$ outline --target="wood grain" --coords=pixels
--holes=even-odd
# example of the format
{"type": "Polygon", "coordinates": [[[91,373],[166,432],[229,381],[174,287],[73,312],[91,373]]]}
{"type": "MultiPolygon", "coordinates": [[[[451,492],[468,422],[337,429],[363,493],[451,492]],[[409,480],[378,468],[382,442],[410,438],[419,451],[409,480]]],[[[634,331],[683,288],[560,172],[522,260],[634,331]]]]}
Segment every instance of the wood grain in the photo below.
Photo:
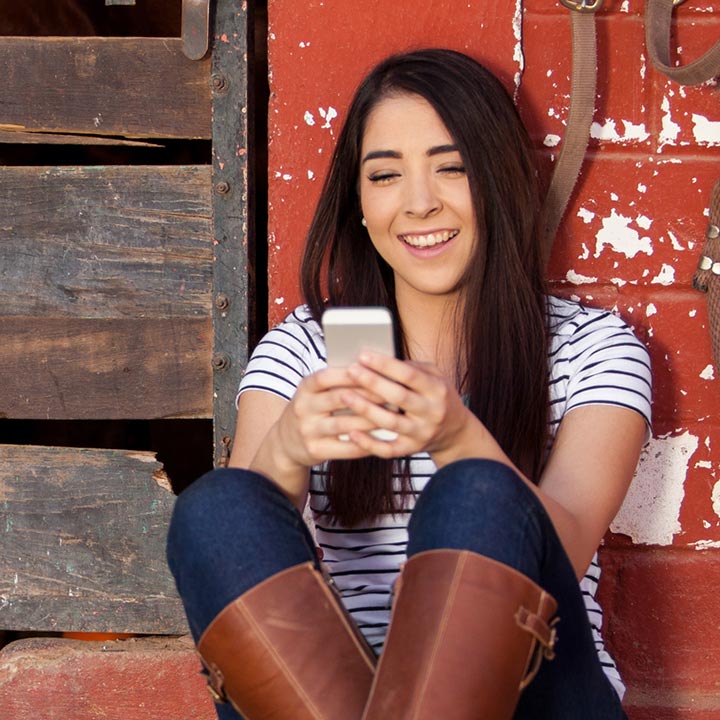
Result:
{"type": "Polygon", "coordinates": [[[10,630],[159,633],[182,634],[187,630],[181,605],[165,560],[165,537],[174,500],[161,466],[150,453],[19,446],[0,446],[0,627],[10,630]]]}

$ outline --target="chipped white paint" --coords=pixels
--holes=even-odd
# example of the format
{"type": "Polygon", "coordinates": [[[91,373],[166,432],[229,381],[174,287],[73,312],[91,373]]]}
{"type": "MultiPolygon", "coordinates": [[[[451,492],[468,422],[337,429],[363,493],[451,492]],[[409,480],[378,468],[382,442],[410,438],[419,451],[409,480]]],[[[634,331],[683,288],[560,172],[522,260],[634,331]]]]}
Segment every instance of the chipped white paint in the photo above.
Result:
{"type": "Polygon", "coordinates": [[[517,98],[525,66],[525,61],[522,44],[522,27],[523,5],[523,0],[516,0],[515,12],[512,21],[513,33],[516,41],[513,53],[513,60],[517,63],[518,68],[514,76],[515,89],[514,93],[515,101],[517,98]]]}
{"type": "Polygon", "coordinates": [[[311,170],[307,170],[307,177],[309,180],[313,180],[315,176],[313,171],[311,170]]]}
{"type": "Polygon", "coordinates": [[[313,114],[308,110],[306,110],[304,114],[304,119],[305,123],[309,126],[314,126],[315,124],[315,120],[313,114]]]}
{"type": "Polygon", "coordinates": [[[685,492],[684,485],[690,459],[699,446],[699,438],[686,431],[681,435],[652,438],[644,449],[636,473],[621,509],[611,524],[612,532],[629,535],[635,544],[671,545],[674,536],[682,530],[679,518],[685,492]]]}
{"type": "MultiPolygon", "coordinates": [[[[618,287],[622,287],[628,283],[628,281],[622,278],[611,278],[610,281],[613,284],[618,287]]],[[[628,308],[631,312],[634,308],[628,308]]]]}
{"type": "Polygon", "coordinates": [[[548,69],[546,72],[546,77],[551,77],[553,73],[552,69],[548,69]]]}
{"type": "Polygon", "coordinates": [[[585,224],[589,224],[595,217],[595,213],[585,208],[581,207],[578,211],[577,216],[583,220],[585,224]]]}
{"type": "Polygon", "coordinates": [[[338,114],[336,108],[329,106],[326,111],[323,107],[318,108],[319,115],[326,121],[321,127],[324,129],[331,129],[331,123],[333,119],[337,118],[338,114]]]}
{"type": "Polygon", "coordinates": [[[560,142],[562,138],[558,135],[552,134],[548,134],[544,139],[543,144],[547,147],[556,147],[560,142]]]}
{"type": "Polygon", "coordinates": [[[665,286],[670,286],[674,284],[675,280],[675,269],[671,266],[667,264],[663,264],[658,275],[651,280],[651,284],[657,284],[665,286]]]}
{"type": "Polygon", "coordinates": [[[675,145],[681,129],[679,125],[672,120],[670,106],[670,100],[668,96],[665,96],[662,101],[661,106],[662,111],[665,113],[662,118],[662,128],[659,139],[660,140],[659,151],[666,145],[675,145]]]}
{"type": "Polygon", "coordinates": [[[714,486],[711,495],[713,509],[716,515],[720,518],[720,480],[714,486]]]}
{"type": "Polygon", "coordinates": [[[579,274],[572,270],[568,270],[566,274],[566,280],[575,285],[589,284],[598,282],[598,278],[594,277],[586,276],[579,274]]]}
{"type": "Polygon", "coordinates": [[[694,125],[693,130],[693,134],[695,139],[698,144],[712,147],[720,145],[720,121],[712,121],[701,115],[693,114],[692,119],[694,125]]]}
{"type": "Polygon", "coordinates": [[[587,260],[590,256],[590,250],[586,244],[582,242],[581,246],[582,248],[582,252],[578,259],[587,260]]]}
{"type": "Polygon", "coordinates": [[[711,522],[710,524],[707,520],[703,520],[703,526],[705,529],[709,529],[711,526],[711,522]]]}
{"type": "Polygon", "coordinates": [[[301,41],[298,46],[301,48],[303,48],[310,47],[311,43],[310,41],[301,41]]]}
{"type": "Polygon", "coordinates": [[[690,318],[694,318],[696,316],[697,312],[697,310],[695,309],[689,311],[688,315],[690,318]]]}
{"type": "Polygon", "coordinates": [[[596,241],[595,258],[599,257],[604,247],[609,246],[615,251],[623,254],[629,258],[635,257],[639,251],[651,256],[653,252],[651,238],[647,236],[641,237],[637,231],[629,226],[634,219],[618,214],[613,207],[610,217],[602,218],[602,228],[596,235],[596,241]]]}
{"type": "Polygon", "coordinates": [[[613,202],[617,202],[619,201],[619,197],[615,192],[611,192],[610,195],[610,197],[613,202]]]}
{"type": "Polygon", "coordinates": [[[624,129],[621,135],[618,131],[615,120],[610,119],[606,119],[603,126],[596,122],[591,123],[590,136],[596,139],[605,140],[617,143],[627,143],[635,141],[644,141],[648,139],[649,135],[643,123],[635,124],[626,120],[621,121],[624,129]]]}
{"type": "Polygon", "coordinates": [[[636,219],[636,223],[641,229],[649,230],[651,226],[653,221],[648,217],[643,215],[639,215],[636,219]]]}
{"type": "Polygon", "coordinates": [[[714,367],[712,364],[708,364],[703,370],[700,374],[700,378],[704,380],[710,380],[714,379],[714,367]]]}
{"type": "Polygon", "coordinates": [[[668,230],[668,235],[671,241],[673,249],[678,250],[684,250],[683,246],[682,246],[673,232],[668,230]]]}
{"type": "Polygon", "coordinates": [[[277,305],[281,305],[285,302],[285,298],[283,297],[278,297],[274,299],[274,303],[277,305]]]}
{"type": "Polygon", "coordinates": [[[712,463],[709,461],[699,461],[695,464],[695,468],[708,469],[712,469],[712,463]]]}
{"type": "Polygon", "coordinates": [[[657,314],[657,307],[653,304],[655,303],[649,303],[646,307],[646,315],[647,317],[651,317],[653,315],[657,314]]]}
{"type": "Polygon", "coordinates": [[[690,545],[695,547],[696,550],[704,550],[720,548],[720,541],[705,540],[701,540],[690,544],[690,545]]]}
{"type": "Polygon", "coordinates": [[[287,182],[291,181],[293,178],[293,176],[291,174],[287,173],[283,174],[282,175],[282,179],[287,182]]]}
{"type": "Polygon", "coordinates": [[[620,11],[624,13],[628,13],[629,11],[629,0],[623,0],[620,10],[620,11]]]}
{"type": "Polygon", "coordinates": [[[638,192],[643,193],[645,193],[647,190],[647,186],[642,183],[639,183],[637,187],[638,192]]]}

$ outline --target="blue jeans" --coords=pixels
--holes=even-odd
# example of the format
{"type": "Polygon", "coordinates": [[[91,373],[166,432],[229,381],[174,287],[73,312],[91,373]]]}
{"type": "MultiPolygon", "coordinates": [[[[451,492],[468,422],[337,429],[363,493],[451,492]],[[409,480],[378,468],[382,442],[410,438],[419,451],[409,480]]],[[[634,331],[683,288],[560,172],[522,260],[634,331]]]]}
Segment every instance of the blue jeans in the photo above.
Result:
{"type": "MultiPolygon", "coordinates": [[[[626,718],[617,695],[604,674],[598,658],[577,579],[552,524],[540,502],[519,477],[503,463],[472,458],[447,465],[435,474],[418,498],[409,523],[408,557],[431,548],[467,549],[506,564],[523,573],[557,599],[559,620],[555,660],[543,662],[539,673],[521,695],[515,720],[618,720],[626,718]]],[[[196,642],[216,615],[240,595],[279,571],[307,561],[318,562],[313,541],[300,513],[274,484],[258,474],[238,469],[218,469],[200,478],[178,497],[168,536],[168,559],[196,642]]],[[[238,720],[239,714],[228,704],[216,706],[220,720],[238,720]]]]}

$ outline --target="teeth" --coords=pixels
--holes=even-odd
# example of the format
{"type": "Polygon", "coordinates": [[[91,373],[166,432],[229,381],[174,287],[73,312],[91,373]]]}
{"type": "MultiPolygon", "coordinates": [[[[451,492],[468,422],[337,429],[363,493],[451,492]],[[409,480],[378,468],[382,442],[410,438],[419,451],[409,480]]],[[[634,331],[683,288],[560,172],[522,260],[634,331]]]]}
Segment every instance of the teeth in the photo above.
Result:
{"type": "Polygon", "coordinates": [[[414,247],[429,247],[446,242],[454,237],[459,233],[456,229],[452,231],[446,231],[421,235],[403,235],[402,238],[406,243],[414,247]]]}

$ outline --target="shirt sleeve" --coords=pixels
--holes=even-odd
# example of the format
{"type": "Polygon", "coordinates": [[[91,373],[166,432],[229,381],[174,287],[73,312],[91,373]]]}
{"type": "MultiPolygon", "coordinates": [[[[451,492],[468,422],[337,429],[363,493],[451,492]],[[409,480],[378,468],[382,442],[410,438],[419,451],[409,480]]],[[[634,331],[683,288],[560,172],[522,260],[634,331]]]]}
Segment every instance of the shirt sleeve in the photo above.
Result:
{"type": "Polygon", "coordinates": [[[566,412],[581,406],[603,404],[629,408],[641,414],[650,429],[651,425],[651,397],[652,385],[650,359],[646,348],[635,336],[630,328],[618,317],[607,311],[588,315],[584,322],[578,324],[565,348],[570,371],[568,378],[566,412]]]}
{"type": "Polygon", "coordinates": [[[289,401],[294,395],[300,382],[306,377],[326,365],[325,348],[320,328],[303,307],[295,310],[281,323],[266,334],[258,344],[252,354],[240,383],[236,401],[242,393],[248,390],[258,390],[270,392],[289,401]]]}

